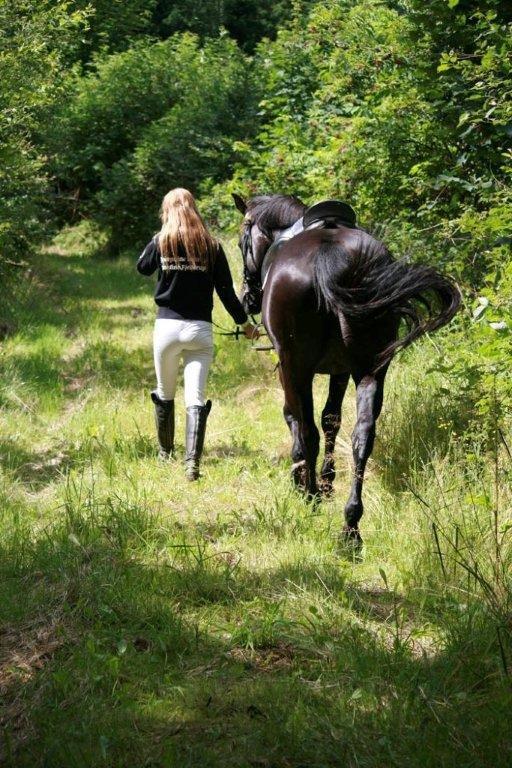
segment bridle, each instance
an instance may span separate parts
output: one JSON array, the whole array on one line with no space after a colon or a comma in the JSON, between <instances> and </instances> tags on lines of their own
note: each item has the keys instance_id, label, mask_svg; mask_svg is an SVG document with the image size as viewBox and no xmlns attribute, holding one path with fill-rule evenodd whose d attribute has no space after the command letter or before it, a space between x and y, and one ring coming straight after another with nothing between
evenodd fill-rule
<instances>
[{"instance_id":1,"label":"bridle","mask_svg":"<svg viewBox=\"0 0 512 768\"><path fill-rule=\"evenodd\" d=\"M240 248L242 252L243 262L243 274L244 294L250 306L259 306L261 302L262 285L261 276L261 266L259 269L254 259L254 254L251 233L253 223L250 219L246 218L244 225L245 229L241 237ZM253 269L249 269L249 258Z\"/></svg>"}]
</instances>

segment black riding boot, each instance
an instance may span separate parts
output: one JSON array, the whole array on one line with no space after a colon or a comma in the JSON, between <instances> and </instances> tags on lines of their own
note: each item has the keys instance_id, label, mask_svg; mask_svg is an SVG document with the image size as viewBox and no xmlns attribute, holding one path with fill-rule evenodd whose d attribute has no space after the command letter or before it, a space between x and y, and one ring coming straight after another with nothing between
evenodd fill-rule
<instances>
[{"instance_id":1,"label":"black riding boot","mask_svg":"<svg viewBox=\"0 0 512 768\"><path fill-rule=\"evenodd\" d=\"M159 446L159 458L164 459L169 459L172 455L174 447L174 440L175 422L174 415L175 411L174 406L174 400L161 400L155 391L151 391L151 396L155 409L155 422Z\"/></svg>"},{"instance_id":2,"label":"black riding boot","mask_svg":"<svg viewBox=\"0 0 512 768\"><path fill-rule=\"evenodd\" d=\"M185 441L186 453L185 457L186 469L186 476L188 480L196 480L199 476L199 464L203 449L207 418L210 411L212 403L209 399L204 406L191 406L186 409L186 432Z\"/></svg>"}]
</instances>

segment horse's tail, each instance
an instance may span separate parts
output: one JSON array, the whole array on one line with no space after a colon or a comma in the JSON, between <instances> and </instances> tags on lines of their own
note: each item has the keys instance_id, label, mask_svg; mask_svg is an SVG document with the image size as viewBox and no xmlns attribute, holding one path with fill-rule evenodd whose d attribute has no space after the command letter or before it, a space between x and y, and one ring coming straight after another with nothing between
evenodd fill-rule
<instances>
[{"instance_id":1,"label":"horse's tail","mask_svg":"<svg viewBox=\"0 0 512 768\"><path fill-rule=\"evenodd\" d=\"M407 346L424 334L442 327L452 319L458 309L461 298L459 290L453 282L440 274L432 267L409 263L404 260L395 261L380 242L369 237L361 239L361 247L357 255L349 254L341 245L329 242L323 242L314 257L314 286L319 304L336 314L342 313L349 325L354 327L376 321L381 317L392 315L399 321L404 320L407 326L406 333L391 343L380 353L376 363L376 370L389 362L396 351Z\"/></svg>"}]
</instances>

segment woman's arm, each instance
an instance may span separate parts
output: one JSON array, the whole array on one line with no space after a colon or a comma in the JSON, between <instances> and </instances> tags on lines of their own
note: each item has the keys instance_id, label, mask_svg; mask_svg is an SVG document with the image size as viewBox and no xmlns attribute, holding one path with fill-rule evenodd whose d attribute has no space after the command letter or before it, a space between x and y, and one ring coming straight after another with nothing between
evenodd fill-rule
<instances>
[{"instance_id":1,"label":"woman's arm","mask_svg":"<svg viewBox=\"0 0 512 768\"><path fill-rule=\"evenodd\" d=\"M147 245L137 261L137 268L138 272L144 275L149 276L154 273L159 266L158 255L158 247L156 238L155 236Z\"/></svg>"},{"instance_id":2,"label":"woman's arm","mask_svg":"<svg viewBox=\"0 0 512 768\"><path fill-rule=\"evenodd\" d=\"M215 289L224 306L235 322L240 325L247 323L247 315L233 288L233 283L228 262L222 246L219 244L217 255L214 267L214 283Z\"/></svg>"}]
</instances>

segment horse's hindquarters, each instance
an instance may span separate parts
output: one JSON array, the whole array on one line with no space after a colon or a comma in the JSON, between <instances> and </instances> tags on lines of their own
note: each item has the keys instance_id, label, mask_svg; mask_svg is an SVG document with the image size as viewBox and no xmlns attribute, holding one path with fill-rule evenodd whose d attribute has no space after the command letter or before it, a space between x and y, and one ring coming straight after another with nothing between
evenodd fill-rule
<instances>
[{"instance_id":1,"label":"horse's hindquarters","mask_svg":"<svg viewBox=\"0 0 512 768\"><path fill-rule=\"evenodd\" d=\"M327 334L321 345L321 356L316 365L315 373L328 374L332 375L345 373L349 373L351 369L351 361L350 356L341 332L340 324L338 318L330 314L326 315L326 326Z\"/></svg>"}]
</instances>

